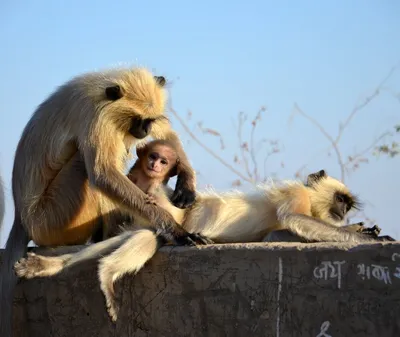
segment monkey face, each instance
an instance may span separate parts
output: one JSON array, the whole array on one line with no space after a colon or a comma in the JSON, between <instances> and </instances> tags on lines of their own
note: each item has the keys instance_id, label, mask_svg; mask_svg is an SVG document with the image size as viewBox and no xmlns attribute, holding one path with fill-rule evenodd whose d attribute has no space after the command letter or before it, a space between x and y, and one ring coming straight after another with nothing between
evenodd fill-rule
<instances>
[{"instance_id":1,"label":"monkey face","mask_svg":"<svg viewBox=\"0 0 400 337\"><path fill-rule=\"evenodd\" d=\"M332 205L329 211L330 215L333 219L338 221L342 221L347 213L353 208L354 204L353 198L345 193L337 192L334 195L332 202Z\"/></svg>"},{"instance_id":2,"label":"monkey face","mask_svg":"<svg viewBox=\"0 0 400 337\"><path fill-rule=\"evenodd\" d=\"M132 119L132 123L129 132L134 138L138 139L142 139L149 135L151 131L152 127L152 123L156 120L153 118L142 119L139 117L135 117Z\"/></svg>"},{"instance_id":3,"label":"monkey face","mask_svg":"<svg viewBox=\"0 0 400 337\"><path fill-rule=\"evenodd\" d=\"M338 225L342 222L349 211L353 209L361 209L361 204L356 196L352 194L344 184L337 180L327 175L327 173L323 170L309 175L307 179L307 183L306 185L309 189L309 193L311 204L311 210L314 217L319 218L333 225Z\"/></svg>"},{"instance_id":4,"label":"monkey face","mask_svg":"<svg viewBox=\"0 0 400 337\"><path fill-rule=\"evenodd\" d=\"M146 160L144 161L144 165L143 170L144 169L147 175L153 178L164 178L170 175L168 174L176 164L177 156L174 150L166 146L154 146L152 150L147 153Z\"/></svg>"}]
</instances>

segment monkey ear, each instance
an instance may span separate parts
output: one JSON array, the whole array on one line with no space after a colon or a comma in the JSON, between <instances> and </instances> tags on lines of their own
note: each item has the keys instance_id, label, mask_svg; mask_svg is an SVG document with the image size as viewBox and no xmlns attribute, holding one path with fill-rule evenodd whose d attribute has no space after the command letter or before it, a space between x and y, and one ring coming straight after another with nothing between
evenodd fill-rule
<instances>
[{"instance_id":1,"label":"monkey ear","mask_svg":"<svg viewBox=\"0 0 400 337\"><path fill-rule=\"evenodd\" d=\"M165 77L161 76L154 76L155 81L162 87L164 87L166 83L166 81Z\"/></svg>"},{"instance_id":2,"label":"monkey ear","mask_svg":"<svg viewBox=\"0 0 400 337\"><path fill-rule=\"evenodd\" d=\"M327 177L327 174L325 170L320 170L320 171L313 173L309 174L307 178L307 186L311 186L310 187L317 183L322 179Z\"/></svg>"},{"instance_id":3,"label":"monkey ear","mask_svg":"<svg viewBox=\"0 0 400 337\"><path fill-rule=\"evenodd\" d=\"M123 97L123 93L121 88L119 85L116 85L108 87L105 90L106 97L110 100L115 101Z\"/></svg>"}]
</instances>

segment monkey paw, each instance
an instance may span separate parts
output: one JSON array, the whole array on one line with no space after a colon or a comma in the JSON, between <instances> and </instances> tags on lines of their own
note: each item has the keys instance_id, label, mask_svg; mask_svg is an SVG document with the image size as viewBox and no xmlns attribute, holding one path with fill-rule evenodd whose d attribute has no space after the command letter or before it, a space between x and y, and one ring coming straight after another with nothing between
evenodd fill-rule
<instances>
[{"instance_id":1,"label":"monkey paw","mask_svg":"<svg viewBox=\"0 0 400 337\"><path fill-rule=\"evenodd\" d=\"M26 258L23 258L14 264L14 269L18 277L22 277L28 279L38 277L44 277L53 275L57 273L62 270L63 266L63 261L56 257L49 257L37 255L35 253L29 252Z\"/></svg>"},{"instance_id":2,"label":"monkey paw","mask_svg":"<svg viewBox=\"0 0 400 337\"><path fill-rule=\"evenodd\" d=\"M147 193L145 197L145 203L148 204L157 205L157 201L155 196L149 193Z\"/></svg>"},{"instance_id":3,"label":"monkey paw","mask_svg":"<svg viewBox=\"0 0 400 337\"><path fill-rule=\"evenodd\" d=\"M213 244L214 242L206 237L199 233L187 233L186 235L178 236L180 237L175 237L174 240L177 245L193 246L198 245L202 245Z\"/></svg>"},{"instance_id":4,"label":"monkey paw","mask_svg":"<svg viewBox=\"0 0 400 337\"><path fill-rule=\"evenodd\" d=\"M208 237L201 235L203 234L197 233L190 233L189 235L190 237L195 243L203 245L212 244L214 244L214 242L210 239Z\"/></svg>"},{"instance_id":5,"label":"monkey paw","mask_svg":"<svg viewBox=\"0 0 400 337\"><path fill-rule=\"evenodd\" d=\"M183 209L187 208L193 205L195 201L196 195L195 191L191 188L187 187L184 180L178 176L178 177L175 189L173 194L171 198L171 202L177 207Z\"/></svg>"},{"instance_id":6,"label":"monkey paw","mask_svg":"<svg viewBox=\"0 0 400 337\"><path fill-rule=\"evenodd\" d=\"M378 241L388 242L391 241L396 241L395 239L390 236L386 235L384 236L379 236L375 239Z\"/></svg>"}]
</instances>

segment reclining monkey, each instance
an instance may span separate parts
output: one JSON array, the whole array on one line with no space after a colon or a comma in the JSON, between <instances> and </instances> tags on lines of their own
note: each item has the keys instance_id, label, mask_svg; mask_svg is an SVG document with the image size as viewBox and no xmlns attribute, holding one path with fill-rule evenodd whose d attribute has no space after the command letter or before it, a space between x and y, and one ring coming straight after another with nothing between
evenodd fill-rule
<instances>
[{"instance_id":1,"label":"reclining monkey","mask_svg":"<svg viewBox=\"0 0 400 337\"><path fill-rule=\"evenodd\" d=\"M298 181L287 181L280 184L261 185L255 193L230 192L226 193L205 193L199 194L194 205L184 210L175 207L175 211L180 212L185 216L182 225L189 232L197 232L218 243L254 242L261 241L271 232L285 229L307 241L320 241L363 243L370 242L385 241L385 239L359 233L340 228L346 215L351 209L361 207L357 199L344 184L328 175L322 170L308 176L306 185ZM112 320L117 320L118 308L115 301L113 285L116 280L128 273L136 274L166 241L162 234L153 229L140 229L135 231L126 231L117 236L86 248L79 252L55 257L47 257L30 253L26 259L21 259L15 266L18 276L28 278L50 276L85 260L101 256L98 273L101 288L105 296L107 308Z\"/></svg>"},{"instance_id":2,"label":"reclining monkey","mask_svg":"<svg viewBox=\"0 0 400 337\"><path fill-rule=\"evenodd\" d=\"M199 235L188 233L174 221L170 214L161 208L145 202L145 194L128 179L124 173L128 149L137 145L149 136L158 139L168 139L175 144L180 160L177 170L178 178L172 200L176 206L184 208L193 204L195 197L195 174L184 152L177 134L173 131L165 114L166 92L164 87L166 82L164 77L152 75L148 70L141 68L130 68L88 73L75 77L59 87L39 105L24 129L16 150L12 178L12 187L15 210L15 217L3 256L0 277L0 337L11 337L11 326L12 304L17 277L12 269L15 262L24 256L30 239L40 246L51 246L83 244L90 238L97 226L98 220L109 213L118 212L134 216L138 214L147 219L174 242L181 244L206 243Z\"/></svg>"}]
</instances>

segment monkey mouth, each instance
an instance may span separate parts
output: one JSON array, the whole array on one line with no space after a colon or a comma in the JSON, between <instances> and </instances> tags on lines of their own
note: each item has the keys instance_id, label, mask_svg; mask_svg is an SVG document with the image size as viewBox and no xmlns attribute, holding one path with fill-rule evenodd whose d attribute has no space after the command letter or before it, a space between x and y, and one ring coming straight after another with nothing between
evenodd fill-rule
<instances>
[{"instance_id":1,"label":"monkey mouth","mask_svg":"<svg viewBox=\"0 0 400 337\"><path fill-rule=\"evenodd\" d=\"M160 173L160 172L150 167L147 167L147 170L151 172L158 173L156 174Z\"/></svg>"},{"instance_id":2,"label":"monkey mouth","mask_svg":"<svg viewBox=\"0 0 400 337\"><path fill-rule=\"evenodd\" d=\"M339 220L339 221L344 219L344 216L340 213L335 211L331 211L331 217L335 220Z\"/></svg>"}]
</instances>

